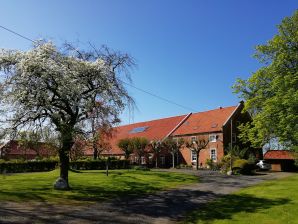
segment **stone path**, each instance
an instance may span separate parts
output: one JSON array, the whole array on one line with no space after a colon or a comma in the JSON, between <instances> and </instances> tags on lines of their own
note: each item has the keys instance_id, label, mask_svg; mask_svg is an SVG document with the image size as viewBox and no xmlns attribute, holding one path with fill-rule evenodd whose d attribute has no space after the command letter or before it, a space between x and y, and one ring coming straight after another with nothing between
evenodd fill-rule
<instances>
[{"instance_id":1,"label":"stone path","mask_svg":"<svg viewBox=\"0 0 298 224\"><path fill-rule=\"evenodd\" d=\"M166 224L175 223L183 218L185 213L198 208L210 201L216 198L233 192L241 188L257 184L265 180L276 179L292 175L288 173L267 173L266 175L248 176L228 176L222 175L216 172L208 171L200 171L182 170L178 172L192 173L200 177L200 183L192 184L187 186L183 186L175 190L165 191L150 195L134 198L129 197L125 198L111 200L110 202L98 203L87 206L80 206L50 205L46 203L40 203L28 204L24 203L2 202L0 205L0 223L78 223L82 224L87 223L100 223L141 224L158 223Z\"/></svg>"}]
</instances>

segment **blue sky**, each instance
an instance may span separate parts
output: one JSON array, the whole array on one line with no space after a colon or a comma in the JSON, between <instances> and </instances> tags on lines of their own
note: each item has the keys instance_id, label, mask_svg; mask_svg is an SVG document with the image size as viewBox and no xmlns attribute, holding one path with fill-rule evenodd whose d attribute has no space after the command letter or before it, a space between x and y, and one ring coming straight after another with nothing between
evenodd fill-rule
<instances>
[{"instance_id":1,"label":"blue sky","mask_svg":"<svg viewBox=\"0 0 298 224\"><path fill-rule=\"evenodd\" d=\"M85 48L89 41L98 46L105 44L114 49L129 53L134 57L138 66L132 73L133 85L178 103L194 109L192 112L206 110L224 106L236 105L240 100L232 92L231 88L237 77L247 78L261 66L252 56L256 45L266 43L277 31L276 26L286 16L291 16L298 5L296 1L284 0L264 1L214 0L145 0L67 1L20 1L12 0L8 1L0 0L1 5L0 24L16 31L32 39L43 38L51 39L58 44L65 41L75 42L80 41ZM130 94L134 97L137 106L133 118L129 120L128 111L124 112L122 116L123 123L142 121L188 113L189 111L165 102L128 87ZM25 50L31 48L31 43L0 29L0 48L9 48Z\"/></svg>"}]
</instances>

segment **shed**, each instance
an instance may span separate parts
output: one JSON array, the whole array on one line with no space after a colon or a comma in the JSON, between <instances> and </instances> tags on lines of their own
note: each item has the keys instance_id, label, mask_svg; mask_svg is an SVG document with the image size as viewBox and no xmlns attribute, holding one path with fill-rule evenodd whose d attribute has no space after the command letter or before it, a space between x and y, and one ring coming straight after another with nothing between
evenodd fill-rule
<instances>
[{"instance_id":1,"label":"shed","mask_svg":"<svg viewBox=\"0 0 298 224\"><path fill-rule=\"evenodd\" d=\"M264 159L269 163L270 163L272 168L270 169L273 171L293 171L297 170L297 167L295 165L295 156L293 152L289 150L268 150L264 155Z\"/></svg>"}]
</instances>

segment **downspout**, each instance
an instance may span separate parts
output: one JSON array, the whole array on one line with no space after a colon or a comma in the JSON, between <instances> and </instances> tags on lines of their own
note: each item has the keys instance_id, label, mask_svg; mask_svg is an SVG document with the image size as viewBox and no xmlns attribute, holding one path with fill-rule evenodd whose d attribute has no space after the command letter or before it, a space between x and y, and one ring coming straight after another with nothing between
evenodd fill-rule
<instances>
[{"instance_id":1,"label":"downspout","mask_svg":"<svg viewBox=\"0 0 298 224\"><path fill-rule=\"evenodd\" d=\"M231 144L230 144L232 148L232 133L233 123L232 119L234 114L238 111L241 106L243 106L243 103L245 102L241 101L240 102L228 118L223 125L222 128L222 130L224 126L228 124L229 120L230 121L231 135L230 139L231 143L230 141Z\"/></svg>"},{"instance_id":2,"label":"downspout","mask_svg":"<svg viewBox=\"0 0 298 224\"><path fill-rule=\"evenodd\" d=\"M230 126L231 130L231 139L230 137L231 143L230 141L231 148L232 150L233 144L233 119L231 118Z\"/></svg>"}]
</instances>

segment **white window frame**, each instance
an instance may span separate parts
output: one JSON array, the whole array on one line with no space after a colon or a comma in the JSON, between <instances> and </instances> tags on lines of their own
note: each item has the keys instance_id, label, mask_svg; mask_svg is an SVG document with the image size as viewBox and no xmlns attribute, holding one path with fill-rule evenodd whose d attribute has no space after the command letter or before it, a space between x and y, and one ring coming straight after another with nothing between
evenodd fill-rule
<instances>
[{"instance_id":1,"label":"white window frame","mask_svg":"<svg viewBox=\"0 0 298 224\"><path fill-rule=\"evenodd\" d=\"M210 134L209 137L209 142L217 142L217 135L215 134ZM213 138L211 141L212 136Z\"/></svg>"},{"instance_id":2,"label":"white window frame","mask_svg":"<svg viewBox=\"0 0 298 224\"><path fill-rule=\"evenodd\" d=\"M197 136L191 136L190 139L191 139L191 143L192 143L197 140Z\"/></svg>"},{"instance_id":3,"label":"white window frame","mask_svg":"<svg viewBox=\"0 0 298 224\"><path fill-rule=\"evenodd\" d=\"M141 159L141 164L146 164L146 161L144 156L142 156Z\"/></svg>"},{"instance_id":4,"label":"white window frame","mask_svg":"<svg viewBox=\"0 0 298 224\"><path fill-rule=\"evenodd\" d=\"M196 162L197 157L196 156L196 152L193 150L191 150L191 162Z\"/></svg>"},{"instance_id":5,"label":"white window frame","mask_svg":"<svg viewBox=\"0 0 298 224\"><path fill-rule=\"evenodd\" d=\"M215 162L217 161L217 149L215 148L210 148L210 159ZM215 158L216 159L212 158L212 151L213 151L215 152L214 156L215 154Z\"/></svg>"}]
</instances>

